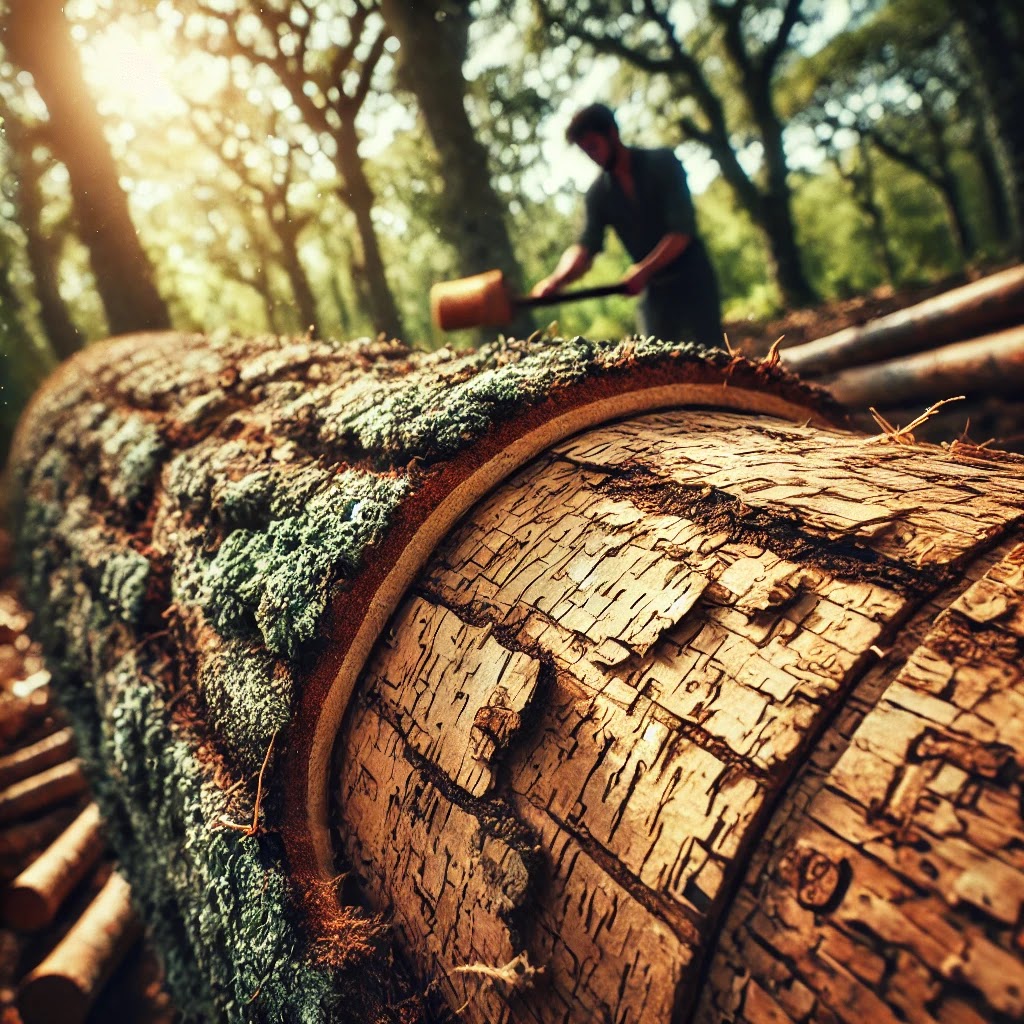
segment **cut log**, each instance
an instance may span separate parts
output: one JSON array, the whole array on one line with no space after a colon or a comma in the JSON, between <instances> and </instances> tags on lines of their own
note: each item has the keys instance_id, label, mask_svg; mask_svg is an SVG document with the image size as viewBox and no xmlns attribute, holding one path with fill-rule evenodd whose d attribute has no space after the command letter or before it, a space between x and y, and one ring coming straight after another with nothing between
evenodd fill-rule
<instances>
[{"instance_id":1,"label":"cut log","mask_svg":"<svg viewBox=\"0 0 1024 1024\"><path fill-rule=\"evenodd\" d=\"M0 902L4 921L10 927L23 931L36 931L46 927L52 922L65 899L95 866L103 853L104 846L99 809L95 803L89 805L47 849L9 885Z\"/></svg>"},{"instance_id":2,"label":"cut log","mask_svg":"<svg viewBox=\"0 0 1024 1024\"><path fill-rule=\"evenodd\" d=\"M1024 971L1012 915L1024 848L1018 764L1024 709L1015 569L1024 555L1024 462L881 443L838 429L816 394L769 366L647 343L508 343L473 354L416 355L403 348L154 336L92 347L43 391L18 431L19 547L34 554L24 576L34 609L61 658L53 679L74 718L122 861L166 960L182 1013L228 1020L397 1020L375 924L338 899L337 875L348 874L387 921L416 974L471 1022L669 1021L718 1011L842 1020L848 995L877 1018L1003 1014ZM965 875L902 864L907 850L840 852L813 833L806 765L831 780L820 788L871 807L876 790L910 828L930 829ZM779 876L797 895L758 906L785 968L796 962L785 937L822 956L781 987L781 967L743 974L720 967L759 954L735 916L744 892ZM976 625L962 631L952 677L933 660L955 651L934 632L970 606ZM975 817L944 833L930 811L953 786ZM833 961L885 990L838 981ZM945 963L955 934L964 968ZM980 965L998 962L1003 988Z\"/></svg>"},{"instance_id":3,"label":"cut log","mask_svg":"<svg viewBox=\"0 0 1024 1024\"><path fill-rule=\"evenodd\" d=\"M141 925L132 907L129 885L117 872L113 872L103 887L55 949L26 978L20 986L17 1003L24 1024L50 1024L55 1021L80 1024L110 976L128 951L141 935Z\"/></svg>"},{"instance_id":4,"label":"cut log","mask_svg":"<svg viewBox=\"0 0 1024 1024\"><path fill-rule=\"evenodd\" d=\"M959 395L977 398L991 395L1019 397L1024 391L1024 325L994 334L867 366L849 369L835 375L823 377L820 382L841 402L850 407L893 406L915 401L923 403Z\"/></svg>"},{"instance_id":5,"label":"cut log","mask_svg":"<svg viewBox=\"0 0 1024 1024\"><path fill-rule=\"evenodd\" d=\"M35 742L0 758L0 789L70 759L74 752L74 735L71 728L63 728Z\"/></svg>"},{"instance_id":6,"label":"cut log","mask_svg":"<svg viewBox=\"0 0 1024 1024\"><path fill-rule=\"evenodd\" d=\"M856 366L878 362L945 343L976 337L994 329L1024 323L1024 265L1010 268L899 311L806 343L781 350L780 355L787 368L806 377L814 377Z\"/></svg>"},{"instance_id":7,"label":"cut log","mask_svg":"<svg viewBox=\"0 0 1024 1024\"><path fill-rule=\"evenodd\" d=\"M75 758L54 766L9 786L0 793L0 824L43 810L82 794L88 788L80 759Z\"/></svg>"}]
</instances>

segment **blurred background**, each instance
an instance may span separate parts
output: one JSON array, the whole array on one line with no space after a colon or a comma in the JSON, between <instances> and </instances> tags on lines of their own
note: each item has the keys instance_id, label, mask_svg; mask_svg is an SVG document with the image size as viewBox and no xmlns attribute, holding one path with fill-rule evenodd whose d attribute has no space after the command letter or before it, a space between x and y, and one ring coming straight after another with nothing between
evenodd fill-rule
<instances>
[{"instance_id":1,"label":"blurred background","mask_svg":"<svg viewBox=\"0 0 1024 1024\"><path fill-rule=\"evenodd\" d=\"M596 171L563 137L576 108L597 100L614 106L627 144L674 146L686 166L700 225L718 270L731 339L757 354L780 328L794 341L823 334L869 310L885 310L1020 259L1024 134L1017 100L1024 96L1024 17L1016 0L397 0L0 0L0 465L23 403L56 362L97 338L147 328L294 334L347 339L384 332L426 348L481 340L471 332L444 338L431 326L427 298L432 283L499 267L523 290L549 272L578 227L581 195ZM561 333L613 337L633 331L633 301L611 297L558 310ZM630 262L612 237L589 280L614 280Z\"/></svg>"}]
</instances>

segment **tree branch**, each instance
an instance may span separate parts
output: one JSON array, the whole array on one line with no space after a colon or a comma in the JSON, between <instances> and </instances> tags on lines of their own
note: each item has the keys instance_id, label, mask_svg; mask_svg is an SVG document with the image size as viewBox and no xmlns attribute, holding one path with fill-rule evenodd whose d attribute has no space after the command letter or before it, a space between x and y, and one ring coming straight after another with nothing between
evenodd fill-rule
<instances>
[{"instance_id":1,"label":"tree branch","mask_svg":"<svg viewBox=\"0 0 1024 1024\"><path fill-rule=\"evenodd\" d=\"M777 64L788 45L790 36L794 27L802 20L802 6L803 0L787 0L783 15L783 19L776 37L763 53L760 63L761 73L766 86L770 82Z\"/></svg>"}]
</instances>

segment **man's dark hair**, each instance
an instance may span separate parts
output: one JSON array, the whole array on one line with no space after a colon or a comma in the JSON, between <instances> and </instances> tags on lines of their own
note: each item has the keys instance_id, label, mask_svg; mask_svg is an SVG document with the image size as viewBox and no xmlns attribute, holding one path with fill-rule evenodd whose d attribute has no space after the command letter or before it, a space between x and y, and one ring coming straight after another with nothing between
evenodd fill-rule
<instances>
[{"instance_id":1,"label":"man's dark hair","mask_svg":"<svg viewBox=\"0 0 1024 1024\"><path fill-rule=\"evenodd\" d=\"M582 136L588 133L595 133L609 138L613 131L617 131L617 126L614 114L605 104L594 103L578 111L572 118L566 131L566 138L569 143L574 144L578 142Z\"/></svg>"}]
</instances>

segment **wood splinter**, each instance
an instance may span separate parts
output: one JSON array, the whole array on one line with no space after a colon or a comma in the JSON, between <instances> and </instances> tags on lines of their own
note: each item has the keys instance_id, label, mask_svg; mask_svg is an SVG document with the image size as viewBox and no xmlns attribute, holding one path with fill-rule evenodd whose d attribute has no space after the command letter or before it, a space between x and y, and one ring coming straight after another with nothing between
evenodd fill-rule
<instances>
[{"instance_id":1,"label":"wood splinter","mask_svg":"<svg viewBox=\"0 0 1024 1024\"><path fill-rule=\"evenodd\" d=\"M12 882L2 901L2 916L6 925L23 931L35 931L46 927L52 922L65 899L98 861L104 849L100 814L97 804L88 805L51 846Z\"/></svg>"},{"instance_id":2,"label":"wood splinter","mask_svg":"<svg viewBox=\"0 0 1024 1024\"><path fill-rule=\"evenodd\" d=\"M60 1021L64 1024L79 1024L113 972L141 934L141 925L131 905L129 884L120 874L114 872L61 942L23 981L17 997L17 1005L24 1024Z\"/></svg>"}]
</instances>

